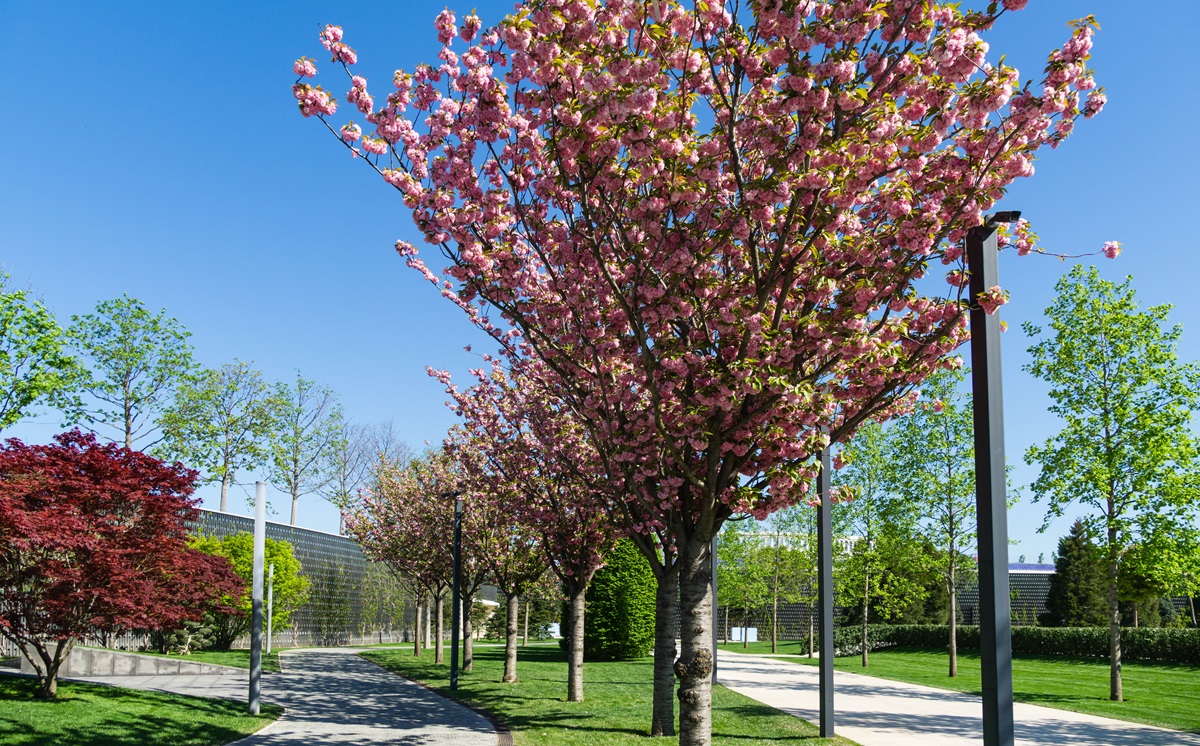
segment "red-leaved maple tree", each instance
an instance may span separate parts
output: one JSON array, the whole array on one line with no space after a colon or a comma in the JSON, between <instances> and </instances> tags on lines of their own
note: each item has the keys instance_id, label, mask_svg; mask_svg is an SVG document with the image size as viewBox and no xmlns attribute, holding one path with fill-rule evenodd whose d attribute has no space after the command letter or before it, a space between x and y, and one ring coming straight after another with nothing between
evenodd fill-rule
<instances>
[{"instance_id":1,"label":"red-leaved maple tree","mask_svg":"<svg viewBox=\"0 0 1200 746\"><path fill-rule=\"evenodd\" d=\"M43 699L56 697L58 669L76 641L85 636L129 630L173 629L186 621L199 620L208 609L231 610L220 606L220 598L238 598L244 588L227 560L187 547L188 525L198 515L193 494L196 472L114 444L99 444L94 436L75 431L58 435L52 445L27 445L13 438L0 447L0 634L16 643L37 672Z\"/></svg>"}]
</instances>

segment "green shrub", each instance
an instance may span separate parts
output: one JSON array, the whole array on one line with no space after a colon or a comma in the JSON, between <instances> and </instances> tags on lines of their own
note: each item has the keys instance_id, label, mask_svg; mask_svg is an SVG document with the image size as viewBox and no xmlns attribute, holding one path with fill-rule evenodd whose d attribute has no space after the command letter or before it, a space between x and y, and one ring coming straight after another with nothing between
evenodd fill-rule
<instances>
[{"instance_id":1,"label":"green shrub","mask_svg":"<svg viewBox=\"0 0 1200 746\"><path fill-rule=\"evenodd\" d=\"M1109 654L1109 632L1107 627L1013 627L1012 632L1013 653L1032 655L1107 658ZM1122 628L1121 637L1123 659L1134 660L1200 664L1200 629L1162 628ZM945 625L873 625L869 628L868 641L872 651L893 647L948 648L949 628ZM835 632L835 651L838 656L861 653L861 630L844 626ZM959 651L978 650L980 645L979 626L959 625L957 641Z\"/></svg>"},{"instance_id":2,"label":"green shrub","mask_svg":"<svg viewBox=\"0 0 1200 746\"><path fill-rule=\"evenodd\" d=\"M606 557L606 565L597 572L586 594L586 603L584 633L584 654L586 660L620 660L643 657L650 653L654 642L656 582L648 563L631 541L622 539ZM568 629L564 617L563 634Z\"/></svg>"}]
</instances>

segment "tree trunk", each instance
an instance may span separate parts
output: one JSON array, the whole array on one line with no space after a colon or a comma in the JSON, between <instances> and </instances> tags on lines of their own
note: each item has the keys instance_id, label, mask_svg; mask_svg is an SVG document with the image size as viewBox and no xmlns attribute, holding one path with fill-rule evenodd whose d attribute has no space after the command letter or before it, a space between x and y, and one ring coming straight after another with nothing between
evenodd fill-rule
<instances>
[{"instance_id":1,"label":"tree trunk","mask_svg":"<svg viewBox=\"0 0 1200 746\"><path fill-rule=\"evenodd\" d=\"M433 647L432 642L432 611L428 595L424 602L424 645L425 649L429 649Z\"/></svg>"},{"instance_id":2,"label":"tree trunk","mask_svg":"<svg viewBox=\"0 0 1200 746\"><path fill-rule=\"evenodd\" d=\"M504 672L502 681L506 683L515 683L517 679L516 669L517 659L517 640L518 632L519 600L517 595L508 595L507 602L506 635Z\"/></svg>"},{"instance_id":3,"label":"tree trunk","mask_svg":"<svg viewBox=\"0 0 1200 746\"><path fill-rule=\"evenodd\" d=\"M869 664L868 631L869 619L869 567L864 562L864 591L862 609L862 618L861 641L862 646L861 657L861 663L863 668L867 668Z\"/></svg>"},{"instance_id":4,"label":"tree trunk","mask_svg":"<svg viewBox=\"0 0 1200 746\"><path fill-rule=\"evenodd\" d=\"M527 646L528 644L529 629L530 609L530 602L527 600L524 606L524 625L522 646Z\"/></svg>"},{"instance_id":5,"label":"tree trunk","mask_svg":"<svg viewBox=\"0 0 1200 746\"><path fill-rule=\"evenodd\" d=\"M228 512L228 495L230 478L227 470L222 476L221 486L220 511L223 513Z\"/></svg>"},{"instance_id":6,"label":"tree trunk","mask_svg":"<svg viewBox=\"0 0 1200 746\"><path fill-rule=\"evenodd\" d=\"M1110 529L1108 572L1108 596L1110 620L1109 630L1110 634L1110 700L1119 702L1123 700L1123 692L1121 664L1120 615L1118 593L1118 565L1115 559L1111 556L1115 546L1115 531Z\"/></svg>"},{"instance_id":7,"label":"tree trunk","mask_svg":"<svg viewBox=\"0 0 1200 746\"><path fill-rule=\"evenodd\" d=\"M292 499L291 516L290 525L294 526L297 525L297 509L299 496L294 494L293 493Z\"/></svg>"},{"instance_id":8,"label":"tree trunk","mask_svg":"<svg viewBox=\"0 0 1200 746\"><path fill-rule=\"evenodd\" d=\"M676 638L679 580L677 572L667 572L657 577L655 629L653 705L651 736L670 736L675 734L675 680L673 668L676 654Z\"/></svg>"},{"instance_id":9,"label":"tree trunk","mask_svg":"<svg viewBox=\"0 0 1200 746\"><path fill-rule=\"evenodd\" d=\"M583 668L586 598L584 584L573 584L570 589L568 656L568 702L584 702L583 681Z\"/></svg>"},{"instance_id":10,"label":"tree trunk","mask_svg":"<svg viewBox=\"0 0 1200 746\"><path fill-rule=\"evenodd\" d=\"M1193 627L1198 627L1200 624L1197 620L1197 615L1194 596L1189 596L1189 602L1191 613L1193 620Z\"/></svg>"},{"instance_id":11,"label":"tree trunk","mask_svg":"<svg viewBox=\"0 0 1200 746\"><path fill-rule=\"evenodd\" d=\"M955 574L953 565L951 565L948 588L950 601L949 626L949 677L956 678L958 673L957 660L957 592L955 585Z\"/></svg>"},{"instance_id":12,"label":"tree trunk","mask_svg":"<svg viewBox=\"0 0 1200 746\"><path fill-rule=\"evenodd\" d=\"M724 642L727 646L731 640L729 638L730 634L730 609L728 605L726 605L725 610L726 611L725 618L725 622L723 632Z\"/></svg>"},{"instance_id":13,"label":"tree trunk","mask_svg":"<svg viewBox=\"0 0 1200 746\"><path fill-rule=\"evenodd\" d=\"M436 635L435 660L435 664L440 664L444 663L444 630L443 632L444 617L445 593L444 591L436 595L436 609L437 616L435 628Z\"/></svg>"},{"instance_id":14,"label":"tree trunk","mask_svg":"<svg viewBox=\"0 0 1200 746\"><path fill-rule=\"evenodd\" d=\"M22 652L38 672L39 678L38 692L35 696L39 699L51 700L57 698L58 673L62 663L73 647L74 639L57 641L54 645L53 651L41 644L36 645L36 653L42 665L38 666L26 648L22 647Z\"/></svg>"},{"instance_id":15,"label":"tree trunk","mask_svg":"<svg viewBox=\"0 0 1200 746\"><path fill-rule=\"evenodd\" d=\"M465 594L462 599L463 609L462 609L463 656L462 673L471 672L473 669L473 626L472 622L473 598L473 594Z\"/></svg>"},{"instance_id":16,"label":"tree trunk","mask_svg":"<svg viewBox=\"0 0 1200 746\"><path fill-rule=\"evenodd\" d=\"M425 602L422 600L418 600L415 606L415 615L413 631L414 657L419 657L422 651L421 640L421 628L422 610Z\"/></svg>"},{"instance_id":17,"label":"tree trunk","mask_svg":"<svg viewBox=\"0 0 1200 746\"><path fill-rule=\"evenodd\" d=\"M743 649L748 649L748 638L749 608L744 606L743 610L742 625Z\"/></svg>"},{"instance_id":18,"label":"tree trunk","mask_svg":"<svg viewBox=\"0 0 1200 746\"><path fill-rule=\"evenodd\" d=\"M680 629L681 653L673 668L679 680L678 698L680 702L679 721L679 746L709 746L711 742L712 721L711 714L711 678L714 662L711 637L713 618L709 553L710 542L700 542L693 538L681 548L680 567Z\"/></svg>"},{"instance_id":19,"label":"tree trunk","mask_svg":"<svg viewBox=\"0 0 1200 746\"><path fill-rule=\"evenodd\" d=\"M341 537L345 535L346 517L345 511L339 510L339 526L338 533Z\"/></svg>"},{"instance_id":20,"label":"tree trunk","mask_svg":"<svg viewBox=\"0 0 1200 746\"><path fill-rule=\"evenodd\" d=\"M814 657L815 632L814 615L814 609L810 606L808 615L809 623L808 646L807 657L811 658Z\"/></svg>"},{"instance_id":21,"label":"tree trunk","mask_svg":"<svg viewBox=\"0 0 1200 746\"><path fill-rule=\"evenodd\" d=\"M780 558L781 546L780 537L777 531L774 540L774 570L772 590L772 618L771 622L772 638L772 654L776 654L778 645L778 595L780 567ZM717 619L714 615L714 623L717 623Z\"/></svg>"}]
</instances>

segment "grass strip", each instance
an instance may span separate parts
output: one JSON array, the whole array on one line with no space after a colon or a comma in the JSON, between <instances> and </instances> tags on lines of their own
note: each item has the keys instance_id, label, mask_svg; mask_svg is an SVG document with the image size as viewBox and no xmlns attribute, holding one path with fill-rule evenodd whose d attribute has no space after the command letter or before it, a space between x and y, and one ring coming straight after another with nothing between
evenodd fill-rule
<instances>
[{"instance_id":1,"label":"grass strip","mask_svg":"<svg viewBox=\"0 0 1200 746\"><path fill-rule=\"evenodd\" d=\"M677 737L650 738L648 734L651 715L653 665L651 659L617 662L591 662L584 664L585 702L566 702L566 656L555 645L519 648L518 684L499 683L503 672L503 648L476 649L474 671L461 674L457 697L497 716L511 728L516 746L603 746L611 744L676 744ZM718 686L713 693L714 746L769 746L784 740L816 745L853 746L847 739L819 739L816 726ZM448 665L435 665L430 650L415 658L410 650L376 650L361 653L365 658L449 696Z\"/></svg>"},{"instance_id":2,"label":"grass strip","mask_svg":"<svg viewBox=\"0 0 1200 746\"><path fill-rule=\"evenodd\" d=\"M1124 662L1122 666L1124 702L1109 701L1109 663L1102 659L1020 655L1013 660L1014 697L1016 701L1200 734L1200 665L1144 662ZM958 678L948 678L948 651L919 649L890 649L870 653L868 669L863 669L858 655L835 659L836 670L973 694L981 694L979 652L959 652ZM768 643L750 643L748 652L738 643L720 646L733 652L770 653ZM817 659L786 657L779 660L802 665L817 665ZM794 652L781 642L779 653Z\"/></svg>"},{"instance_id":3,"label":"grass strip","mask_svg":"<svg viewBox=\"0 0 1200 746\"><path fill-rule=\"evenodd\" d=\"M255 717L247 715L245 704L227 700L136 690L78 682L60 681L57 699L48 701L35 699L36 679L0 675L0 744L7 746L217 746L244 737L264 727L282 714L282 708L264 704L262 715Z\"/></svg>"}]
</instances>

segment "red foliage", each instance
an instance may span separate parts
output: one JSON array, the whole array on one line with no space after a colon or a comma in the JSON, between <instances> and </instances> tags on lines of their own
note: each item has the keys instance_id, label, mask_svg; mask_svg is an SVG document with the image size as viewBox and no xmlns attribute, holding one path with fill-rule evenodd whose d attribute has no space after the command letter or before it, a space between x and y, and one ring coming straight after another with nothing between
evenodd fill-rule
<instances>
[{"instance_id":1,"label":"red foliage","mask_svg":"<svg viewBox=\"0 0 1200 746\"><path fill-rule=\"evenodd\" d=\"M77 430L58 435L53 445L28 445L10 438L0 450L0 634L22 645L43 680L43 696L53 696L53 679L73 640L89 634L136 629L170 629L216 607L221 597L238 597L242 585L227 561L187 547L188 522L197 516L193 494L197 472L114 444L99 444L93 436Z\"/></svg>"}]
</instances>

